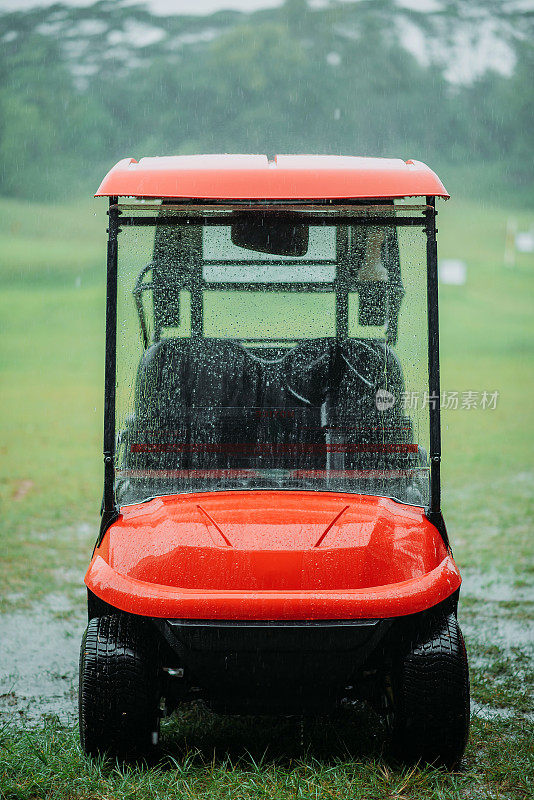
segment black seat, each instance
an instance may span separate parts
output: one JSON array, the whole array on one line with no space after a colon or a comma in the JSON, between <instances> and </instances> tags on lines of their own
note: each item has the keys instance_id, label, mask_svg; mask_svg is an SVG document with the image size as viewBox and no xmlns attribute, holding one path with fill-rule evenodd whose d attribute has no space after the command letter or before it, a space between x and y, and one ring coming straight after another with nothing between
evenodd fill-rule
<instances>
[{"instance_id":1,"label":"black seat","mask_svg":"<svg viewBox=\"0 0 534 800\"><path fill-rule=\"evenodd\" d=\"M274 354L261 348L251 349L229 339L163 339L147 349L139 366L135 390L135 414L126 454L127 467L138 469L225 469L236 468L297 469L362 468L362 464L385 465L384 453L372 452L373 443L398 440L400 434L399 409L403 385L401 369L394 353L381 342L354 340L339 343L333 338L308 340ZM376 390L384 387L398 399L394 408L386 414L376 408ZM339 454L334 458L327 453L327 443ZM372 451L362 454L367 444Z\"/></svg>"},{"instance_id":2,"label":"black seat","mask_svg":"<svg viewBox=\"0 0 534 800\"><path fill-rule=\"evenodd\" d=\"M402 475L402 471L413 466L418 456L413 441L411 421L404 413L402 401L404 382L401 366L394 351L381 340L348 340L340 346L338 354L338 368L339 380L334 383L331 401L328 405L328 435L331 452L328 465L334 470L355 471L360 491L375 493L379 482L383 480L383 493L395 497L397 482L407 480ZM384 405L377 401L377 393L382 389L390 403Z\"/></svg>"},{"instance_id":3,"label":"black seat","mask_svg":"<svg viewBox=\"0 0 534 800\"><path fill-rule=\"evenodd\" d=\"M135 410L133 428L128 438L135 445L126 455L130 469L222 469L246 467L269 468L325 468L325 443L320 410L324 389L317 390L318 383L313 372L306 381L310 390L303 389L294 376L305 368L307 359L306 348L299 346L276 357L267 357L260 351L252 351L233 341L202 339L166 339L148 348L139 366L135 392Z\"/></svg>"}]
</instances>

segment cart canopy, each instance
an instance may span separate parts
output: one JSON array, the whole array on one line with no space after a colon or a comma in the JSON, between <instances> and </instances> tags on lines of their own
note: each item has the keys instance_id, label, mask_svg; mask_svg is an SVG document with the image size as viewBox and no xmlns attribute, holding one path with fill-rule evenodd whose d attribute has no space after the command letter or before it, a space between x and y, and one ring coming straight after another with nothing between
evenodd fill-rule
<instances>
[{"instance_id":1,"label":"cart canopy","mask_svg":"<svg viewBox=\"0 0 534 800\"><path fill-rule=\"evenodd\" d=\"M133 157L119 161L104 178L95 196L124 196L146 198L237 199L278 199L282 200L311 199L368 199L428 196L450 197L438 177L428 166L420 161L383 158L312 155L278 155L271 161L264 155L226 155L225 154L142 158L138 163Z\"/></svg>"}]
</instances>

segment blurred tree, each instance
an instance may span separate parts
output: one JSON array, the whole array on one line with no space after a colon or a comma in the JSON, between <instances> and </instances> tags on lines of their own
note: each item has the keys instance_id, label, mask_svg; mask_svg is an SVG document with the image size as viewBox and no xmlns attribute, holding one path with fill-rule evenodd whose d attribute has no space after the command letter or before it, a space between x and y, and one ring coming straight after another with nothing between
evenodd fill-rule
<instances>
[{"instance_id":1,"label":"blurred tree","mask_svg":"<svg viewBox=\"0 0 534 800\"><path fill-rule=\"evenodd\" d=\"M311 8L305 0L287 0L283 6L247 15L226 11L209 16L155 17L145 7L101 0L91 6L75 7L60 5L0 15L0 193L24 197L51 197L70 190L72 194L92 189L104 170L121 156L198 152L314 152L413 157L439 164L490 164L497 181L528 187L534 177L530 149L533 108L533 46L527 35L514 43L518 63L511 79L488 71L472 84L453 86L443 78L443 65L434 58L424 67L402 44L396 30L398 7L393 0L368 0ZM404 10L405 19L416 19L429 36L433 17ZM453 2L446 8L447 30L462 17ZM492 1L492 14L501 14L499 4Z\"/></svg>"}]
</instances>

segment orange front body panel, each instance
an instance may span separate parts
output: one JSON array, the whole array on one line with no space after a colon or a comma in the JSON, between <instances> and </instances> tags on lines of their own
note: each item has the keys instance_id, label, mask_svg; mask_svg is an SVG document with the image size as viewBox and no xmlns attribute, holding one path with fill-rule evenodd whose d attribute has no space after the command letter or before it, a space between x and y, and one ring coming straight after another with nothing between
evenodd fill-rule
<instances>
[{"instance_id":1,"label":"orange front body panel","mask_svg":"<svg viewBox=\"0 0 534 800\"><path fill-rule=\"evenodd\" d=\"M124 508L119 519L111 526L95 553L86 576L86 586L100 598L122 610L154 617L208 619L336 619L392 617L421 611L445 599L460 586L460 575L436 528L426 518L423 510L380 497L322 492L252 490L168 496Z\"/></svg>"}]
</instances>

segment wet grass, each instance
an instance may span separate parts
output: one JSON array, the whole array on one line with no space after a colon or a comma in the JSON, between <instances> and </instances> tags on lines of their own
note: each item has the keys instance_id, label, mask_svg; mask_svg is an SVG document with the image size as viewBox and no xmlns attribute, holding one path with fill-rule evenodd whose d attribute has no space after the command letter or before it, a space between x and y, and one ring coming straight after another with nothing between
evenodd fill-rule
<instances>
[{"instance_id":1,"label":"wet grass","mask_svg":"<svg viewBox=\"0 0 534 800\"><path fill-rule=\"evenodd\" d=\"M442 384L446 390L500 390L496 411L447 411L443 416L444 510L457 561L476 587L465 594L460 615L469 648L475 708L471 736L462 771L452 776L429 768L405 770L382 759L382 741L368 717L358 711L352 721L305 723L304 743L296 721L237 720L212 716L191 708L166 724L159 762L146 767L87 761L80 752L76 729L51 718L31 729L8 712L0 737L0 799L71 798L289 798L527 798L533 795L532 726L532 641L534 566L532 542L532 377L534 257L521 255L513 271L502 266L506 217L513 216L527 229L534 215L452 201L440 210L440 255L467 261L469 278L465 287L441 286ZM82 203L72 209L0 201L0 277L4 286L0 301L0 376L3 412L0 418L0 501L2 505L0 581L0 610L36 609L35 602L47 598L48 615L63 618L84 603L80 583L97 529L101 487L101 443L105 240L104 204ZM66 597L65 606L53 607L55 593Z\"/></svg>"},{"instance_id":2,"label":"wet grass","mask_svg":"<svg viewBox=\"0 0 534 800\"><path fill-rule=\"evenodd\" d=\"M127 766L109 762L89 762L80 751L77 730L62 713L63 726L53 716L27 725L16 686L9 697L0 697L5 725L0 736L0 798L106 798L227 797L294 797L415 798L529 798L534 778L534 696L534 658L533 619L523 615L524 608L511 601L488 601L472 583L461 606L460 620L465 632L470 659L473 708L470 741L460 770L452 775L423 766L410 770L389 761L384 750L385 739L380 721L363 706L343 710L334 717L308 720L257 718L232 718L213 715L200 705L188 705L162 725L162 743L156 758L149 764ZM499 595L514 591L513 584L494 576L490 585ZM47 638L56 630L51 617L64 620L69 611L50 613ZM72 708L73 697L65 680L66 708ZM65 676L58 673L58 684Z\"/></svg>"},{"instance_id":3,"label":"wet grass","mask_svg":"<svg viewBox=\"0 0 534 800\"><path fill-rule=\"evenodd\" d=\"M472 699L478 703L489 706L493 709L512 709L520 714L534 714L534 707L532 693L528 687L532 686L534 675L531 659L518 651L505 654L499 647L484 647L472 642L470 646L470 657L477 662L472 670L471 689Z\"/></svg>"},{"instance_id":4,"label":"wet grass","mask_svg":"<svg viewBox=\"0 0 534 800\"><path fill-rule=\"evenodd\" d=\"M170 798L230 798L234 799L345 798L353 800L417 800L425 798L455 800L506 798L524 800L532 796L531 726L511 719L492 721L474 719L470 745L463 769L452 774L428 767L408 768L389 763L365 730L367 745L363 746L362 726L369 720L357 715L334 726L323 722L305 723L303 730L298 722L291 720L258 726L256 720L223 721L194 707L174 722L155 761L150 764L127 765L104 760L89 762L80 752L76 732L51 720L45 722L40 730L13 737L4 731L0 740L3 752L0 770L0 780L6 800L28 800L35 798L79 798L83 800Z\"/></svg>"}]
</instances>

